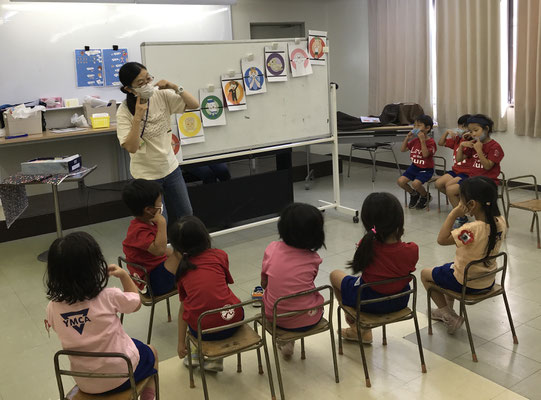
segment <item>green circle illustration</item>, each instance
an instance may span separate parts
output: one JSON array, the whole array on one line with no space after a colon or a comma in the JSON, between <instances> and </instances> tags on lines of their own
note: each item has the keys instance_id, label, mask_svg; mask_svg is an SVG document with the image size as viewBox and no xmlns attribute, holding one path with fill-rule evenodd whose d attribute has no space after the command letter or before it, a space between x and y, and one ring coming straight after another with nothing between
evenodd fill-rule
<instances>
[{"instance_id":1,"label":"green circle illustration","mask_svg":"<svg viewBox=\"0 0 541 400\"><path fill-rule=\"evenodd\" d=\"M223 111L223 105L221 100L216 96L212 95L205 97L201 105L201 109L205 117L212 120L216 120L222 115Z\"/></svg>"}]
</instances>

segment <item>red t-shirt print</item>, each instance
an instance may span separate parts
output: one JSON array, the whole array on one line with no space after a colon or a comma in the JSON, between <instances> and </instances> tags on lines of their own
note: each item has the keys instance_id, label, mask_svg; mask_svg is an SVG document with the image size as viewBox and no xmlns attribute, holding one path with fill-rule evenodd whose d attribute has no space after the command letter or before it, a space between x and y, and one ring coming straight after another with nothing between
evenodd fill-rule
<instances>
[{"instance_id":1,"label":"red t-shirt print","mask_svg":"<svg viewBox=\"0 0 541 400\"><path fill-rule=\"evenodd\" d=\"M426 145L429 152L429 157L425 158L423 157L420 140L416 137L407 144L407 146L410 151L410 158L413 164L420 168L425 169L430 169L434 168L434 163L433 156L437 149L436 143L433 138L428 138L426 141Z\"/></svg>"},{"instance_id":2,"label":"red t-shirt print","mask_svg":"<svg viewBox=\"0 0 541 400\"><path fill-rule=\"evenodd\" d=\"M470 177L479 176L485 176L495 181L496 184L499 184L498 176L501 170L500 163L504 156L503 148L494 140L492 139L482 145L482 152L486 158L494 163L494 165L490 170L486 170L483 166L475 149L471 148L463 148L464 157L471 158L471 162L469 166L469 172L467 172Z\"/></svg>"},{"instance_id":3,"label":"red t-shirt print","mask_svg":"<svg viewBox=\"0 0 541 400\"><path fill-rule=\"evenodd\" d=\"M461 142L466 140L457 136L458 137L452 138L447 138L445 141L445 147L453 149L453 162L452 171L458 174L462 173L467 174L469 173L471 161L473 159L467 158L460 162L457 162L456 157L457 152Z\"/></svg>"}]
</instances>

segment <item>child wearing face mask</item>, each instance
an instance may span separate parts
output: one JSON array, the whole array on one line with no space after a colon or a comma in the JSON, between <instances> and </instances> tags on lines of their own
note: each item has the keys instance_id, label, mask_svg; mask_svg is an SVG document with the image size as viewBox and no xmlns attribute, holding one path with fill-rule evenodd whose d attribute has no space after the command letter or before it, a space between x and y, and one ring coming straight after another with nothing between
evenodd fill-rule
<instances>
[{"instance_id":1,"label":"child wearing face mask","mask_svg":"<svg viewBox=\"0 0 541 400\"><path fill-rule=\"evenodd\" d=\"M506 222L500 214L497 203L497 187L493 180L483 176L478 176L464 180L460 186L460 202L449 214L441 228L437 240L440 245L456 245L455 261L438 267L422 269L421 278L425 288L434 283L443 288L461 293L464 282L464 271L466 266L473 261L497 254L506 232ZM431 311L432 318L443 321L447 327L448 334L453 334L462 324L464 319L453 311L453 299L433 290L431 297L436 304L438 308ZM480 278L468 282L466 294L474 294L490 290L494 284L494 275L488 277ZM468 278L476 278L496 269L498 265L494 259L489 262L475 264L468 270ZM466 214L473 216L474 220L457 229L451 228L455 219Z\"/></svg>"},{"instance_id":2,"label":"child wearing face mask","mask_svg":"<svg viewBox=\"0 0 541 400\"><path fill-rule=\"evenodd\" d=\"M469 170L466 159L459 163L456 159L456 154L461 142L465 140L470 140L470 135L467 129L467 120L472 116L469 114L465 114L460 117L457 122L457 126L456 130L447 130L441 137L438 143L439 146L444 146L453 149L453 165L452 169L436 180L435 185L438 190L446 195L446 186L456 184L467 178ZM456 204L452 202L453 207L457 207L458 201ZM451 201L455 200L454 196Z\"/></svg>"},{"instance_id":3,"label":"child wearing face mask","mask_svg":"<svg viewBox=\"0 0 541 400\"><path fill-rule=\"evenodd\" d=\"M143 266L149 276L152 293L156 296L164 294L174 289L176 283L175 276L181 258L180 254L167 246L167 223L161 212L162 208L162 191L160 186L157 182L141 179L135 179L127 184L123 189L122 198L124 202L130 210L135 218L131 221L126 237L123 243L123 250L128 263L132 262ZM132 275L136 275L143 279L140 271L128 264L128 269Z\"/></svg>"},{"instance_id":4,"label":"child wearing face mask","mask_svg":"<svg viewBox=\"0 0 541 400\"><path fill-rule=\"evenodd\" d=\"M434 165L433 156L437 149L435 141L429 135L433 127L433 121L431 117L427 115L419 115L414 122L414 129L408 133L402 144L401 149L402 152L410 151L410 157L412 163L401 177L397 180L397 184L403 189L410 194L409 208L425 209L430 200L430 195L423 186L432 176L434 172ZM413 182L410 187L409 181Z\"/></svg>"},{"instance_id":5,"label":"child wearing face mask","mask_svg":"<svg viewBox=\"0 0 541 400\"><path fill-rule=\"evenodd\" d=\"M468 133L468 137L460 143L456 153L456 158L457 162L465 162L468 167L467 175L471 177L480 176L485 176L493 180L499 186L500 163L504 156L503 150L498 142L490 138L490 134L493 128L493 121L487 116L481 114L477 114L470 117L467 122ZM452 204L455 206L459 203L459 183L446 186L446 192ZM453 228L457 228L467 222L467 217L463 216L456 220Z\"/></svg>"}]
</instances>

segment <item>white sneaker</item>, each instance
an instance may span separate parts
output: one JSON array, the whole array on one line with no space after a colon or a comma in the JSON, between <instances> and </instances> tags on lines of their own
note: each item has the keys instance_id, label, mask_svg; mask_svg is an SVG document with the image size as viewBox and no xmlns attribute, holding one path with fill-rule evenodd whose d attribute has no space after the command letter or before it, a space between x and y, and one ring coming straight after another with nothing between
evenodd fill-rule
<instances>
[{"instance_id":1,"label":"white sneaker","mask_svg":"<svg viewBox=\"0 0 541 400\"><path fill-rule=\"evenodd\" d=\"M444 309L435 308L437 309L431 309L431 317L433 320L444 321L444 317L445 313L443 310Z\"/></svg>"},{"instance_id":2,"label":"white sneaker","mask_svg":"<svg viewBox=\"0 0 541 400\"><path fill-rule=\"evenodd\" d=\"M223 370L223 359L216 359L218 360L209 361L205 361L203 367L205 371L218 372L222 372Z\"/></svg>"},{"instance_id":3,"label":"white sneaker","mask_svg":"<svg viewBox=\"0 0 541 400\"><path fill-rule=\"evenodd\" d=\"M452 335L461 327L465 319L461 316L456 315L458 314L454 313L449 313L445 315L443 321L444 323L447 327L447 332Z\"/></svg>"},{"instance_id":4,"label":"white sneaker","mask_svg":"<svg viewBox=\"0 0 541 400\"><path fill-rule=\"evenodd\" d=\"M197 352L193 352L191 355L192 361L192 367L195 368L199 367L200 363L199 362L198 354ZM189 361L187 356L186 356L183 361L183 363L188 369L189 367Z\"/></svg>"},{"instance_id":5,"label":"white sneaker","mask_svg":"<svg viewBox=\"0 0 541 400\"><path fill-rule=\"evenodd\" d=\"M290 360L292 356L294 353L294 341L287 341L289 342L281 343L283 344L278 343L278 348L282 354L285 361L286 360Z\"/></svg>"}]
</instances>

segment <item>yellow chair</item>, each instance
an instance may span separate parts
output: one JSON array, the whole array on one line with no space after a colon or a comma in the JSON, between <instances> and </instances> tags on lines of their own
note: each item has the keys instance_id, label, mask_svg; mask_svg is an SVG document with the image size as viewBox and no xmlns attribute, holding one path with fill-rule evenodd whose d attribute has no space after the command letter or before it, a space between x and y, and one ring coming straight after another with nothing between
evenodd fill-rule
<instances>
[{"instance_id":1,"label":"yellow chair","mask_svg":"<svg viewBox=\"0 0 541 400\"><path fill-rule=\"evenodd\" d=\"M198 319L197 326L197 338L188 331L186 340L187 344L187 351L190 385L190 389L195 387L193 372L191 345L195 345L197 349L200 365L203 366L205 361L211 361L221 359L228 356L237 354L237 372L242 372L241 357L241 353L256 349L257 353L259 374L264 374L261 361L260 347L263 347L268 375L269 383L272 399L275 400L275 394L266 339L266 335L259 336L257 332L256 322L260 322L265 329L265 320L262 306L260 313L250 318L216 328L202 329L201 322L207 315L219 313L226 313L232 310L257 303L262 304L262 300L252 300L207 311L201 314ZM201 335L220 332L235 327L240 327L231 338L215 341L204 341ZM204 367L200 369L205 400L209 399ZM250 322L254 322L254 330L249 326Z\"/></svg>"},{"instance_id":2,"label":"yellow chair","mask_svg":"<svg viewBox=\"0 0 541 400\"><path fill-rule=\"evenodd\" d=\"M442 288L435 284L431 284L427 289L428 334L432 335L431 298L432 291L436 291L459 301L460 305L460 313L464 318L473 359L474 363L478 361L475 350L468 317L466 310L466 305L473 305L485 300L499 295L503 296L505 306L512 333L514 345L519 343L516 334L504 286L507 267L507 255L504 251L500 253L483 259L470 262L466 267L464 273L464 285L461 293ZM495 283L493 287L485 292L473 294L466 294L467 283L483 278L491 276L495 277L498 272L502 272L499 285ZM490 260L496 260L501 257L503 258L502 266L492 271L473 278L468 277L468 273L471 266L478 263L484 263Z\"/></svg>"},{"instance_id":3,"label":"yellow chair","mask_svg":"<svg viewBox=\"0 0 541 400\"><path fill-rule=\"evenodd\" d=\"M146 293L139 289L139 294L141 299L141 303L145 306L150 306L151 308L147 340L146 344L150 344L154 317L155 305L161 301L166 300L167 308L168 322L172 322L169 298L178 294L178 291L176 287L169 292L159 296L154 296L150 283L149 276L143 266L128 261L123 257L118 257L118 265L122 268L124 264L131 266L140 272L140 275L143 279L138 276L133 274L126 268L131 278L136 284L136 285L141 284L146 288ZM123 323L124 314L122 313L120 317L121 323Z\"/></svg>"},{"instance_id":4,"label":"yellow chair","mask_svg":"<svg viewBox=\"0 0 541 400\"><path fill-rule=\"evenodd\" d=\"M139 395L150 379L154 379L155 382L156 400L160 399L159 390L159 382L158 373L144 379L135 384L133 367L130 359L125 355L121 353L85 352L78 351L60 350L54 355L54 361L55 373L60 395L60 400L137 400ZM126 361L128 372L122 373L96 373L77 371L64 370L60 368L59 356L99 358L120 358ZM122 392L107 395L103 394L91 394L80 391L78 386L74 386L66 395L65 393L62 378L63 374L65 376L106 379L117 378L124 378L130 381L130 389Z\"/></svg>"},{"instance_id":5,"label":"yellow chair","mask_svg":"<svg viewBox=\"0 0 541 400\"><path fill-rule=\"evenodd\" d=\"M541 249L541 242L539 226L539 218L538 214L541 210L541 200L539 197L537 182L535 175L525 175L516 177L507 180L505 186L505 190L507 201L507 206L505 214L508 221L510 208L515 208L531 212L533 213L532 221L530 228L530 232L533 232L534 222L536 223L537 243L537 247ZM518 189L525 189L532 190L534 194L534 197L524 201L518 201L512 202L509 193ZM531 180L531 182L521 182L518 180L526 180L524 179Z\"/></svg>"},{"instance_id":6,"label":"yellow chair","mask_svg":"<svg viewBox=\"0 0 541 400\"><path fill-rule=\"evenodd\" d=\"M338 309L338 325L339 347L339 354L343 355L341 324L341 309L348 316L356 321L357 337L361 339L361 330L382 327L383 339L382 344L387 346L386 329L386 325L410 319L414 320L416 334L422 372L426 374L426 368L422 346L418 321L416 311L417 289L417 282L416 278L412 273L406 276L368 283L365 283L360 286L357 294L357 306L354 308L346 306L339 302ZM407 280L410 280L414 287L407 291L371 300L361 300L361 293L366 288L372 288L384 284ZM391 300L410 295L412 293L412 308L406 307L403 309L395 312L384 314L374 314L361 311L361 306ZM359 344L365 377L365 383L367 387L371 387L371 383L368 371L364 347L360 339Z\"/></svg>"}]
</instances>

